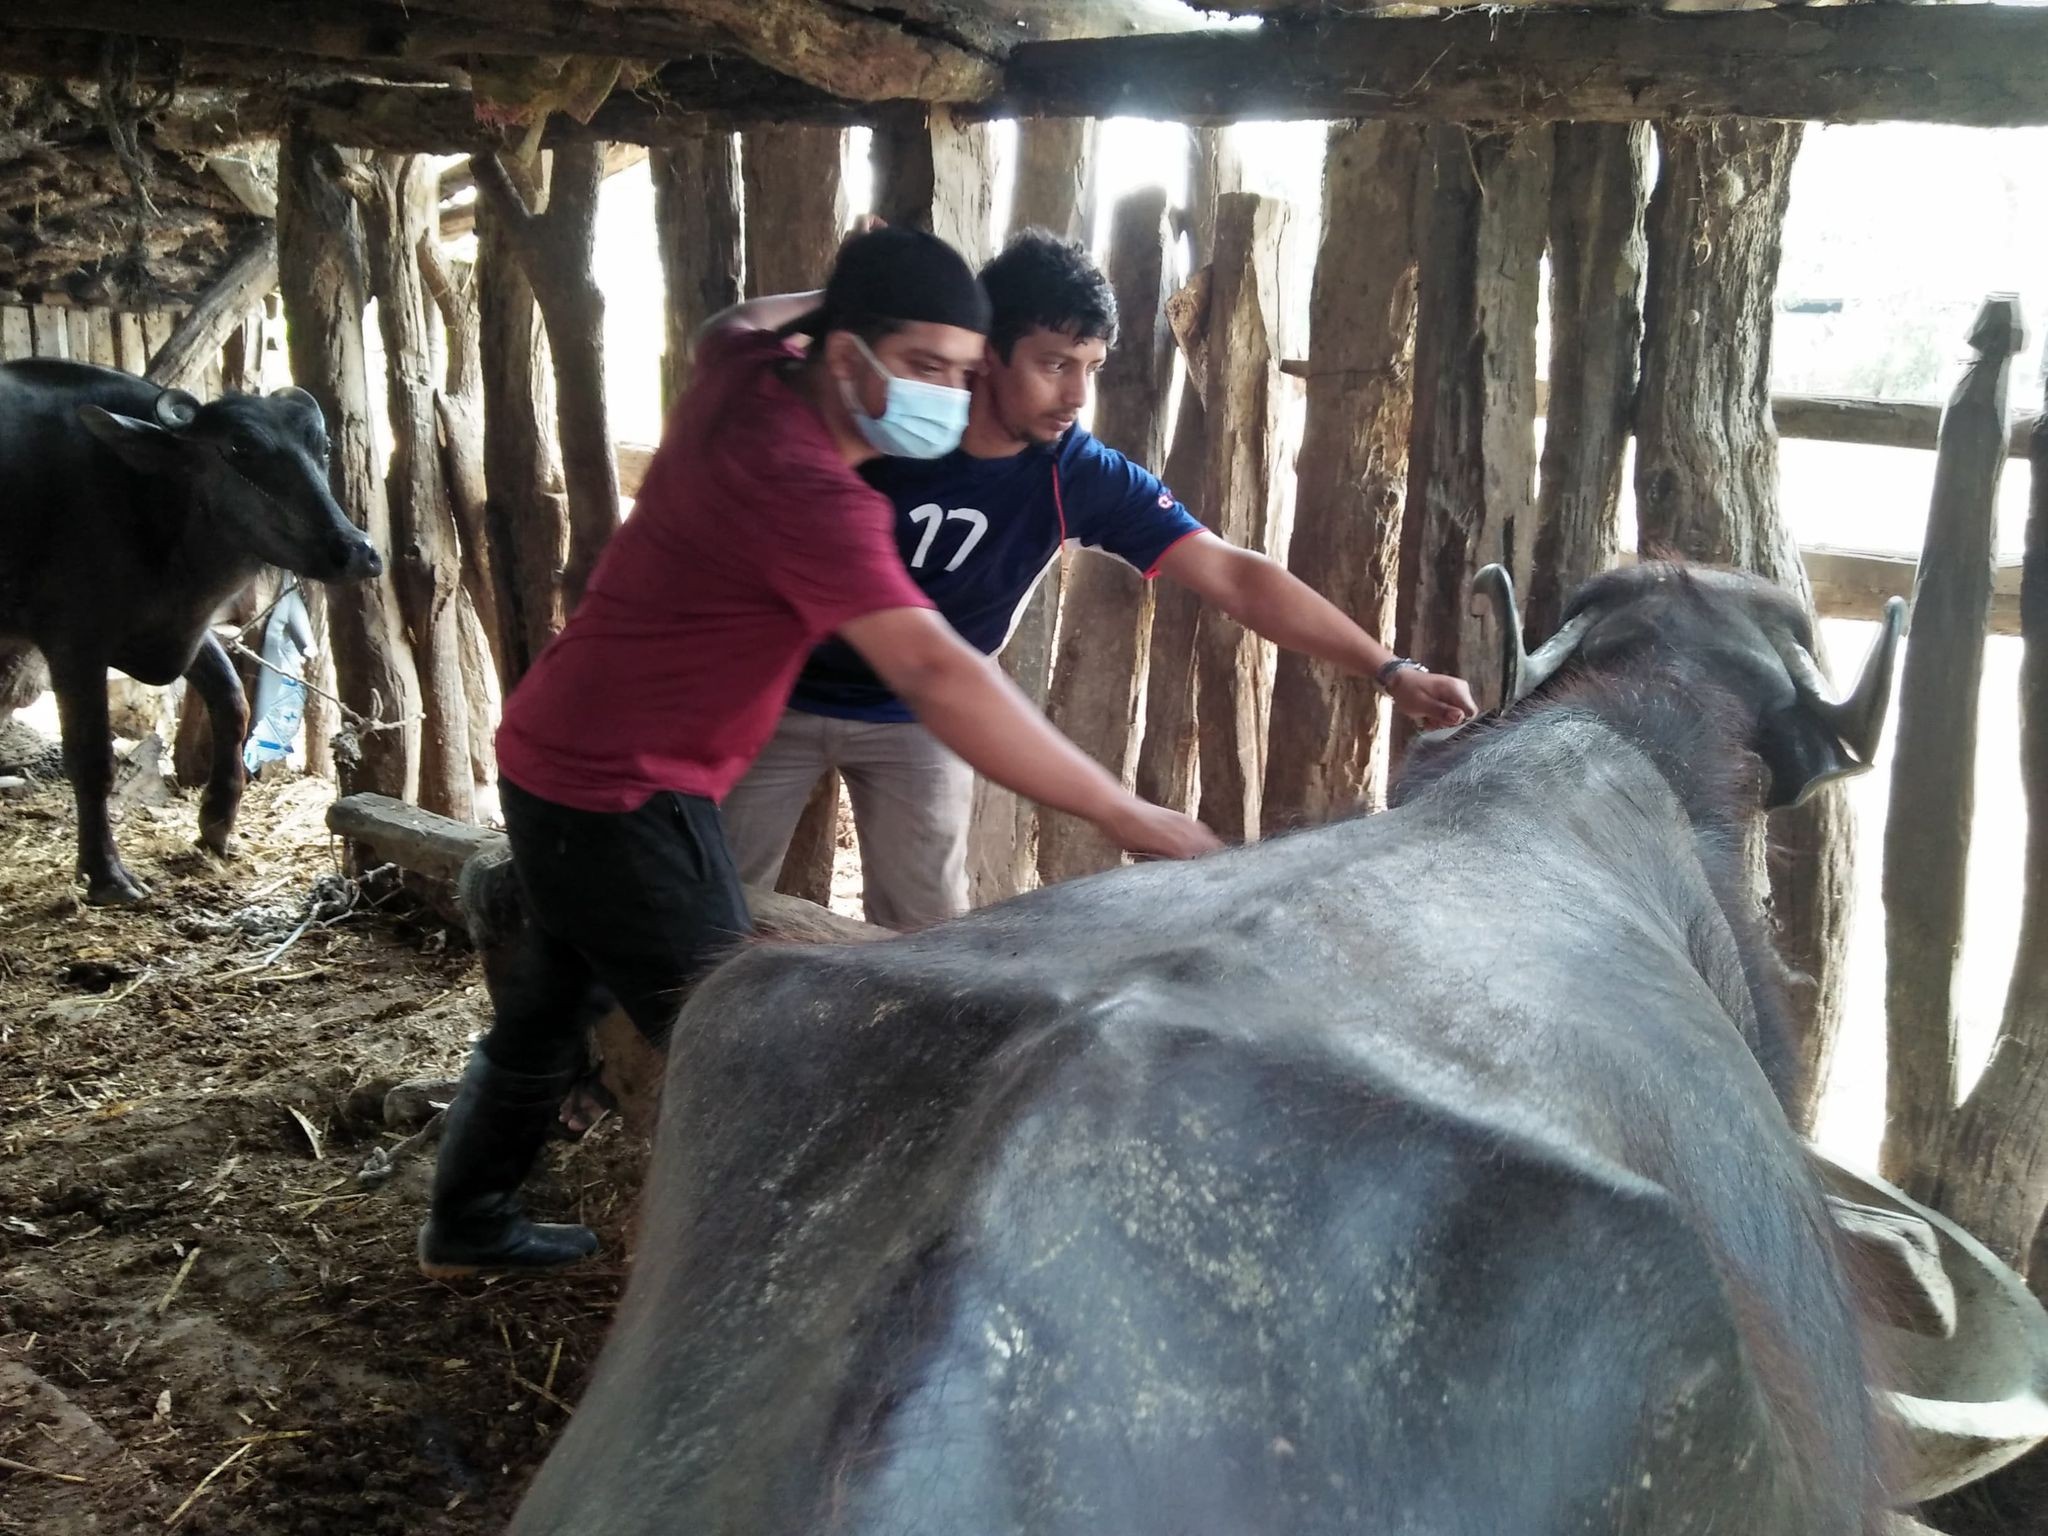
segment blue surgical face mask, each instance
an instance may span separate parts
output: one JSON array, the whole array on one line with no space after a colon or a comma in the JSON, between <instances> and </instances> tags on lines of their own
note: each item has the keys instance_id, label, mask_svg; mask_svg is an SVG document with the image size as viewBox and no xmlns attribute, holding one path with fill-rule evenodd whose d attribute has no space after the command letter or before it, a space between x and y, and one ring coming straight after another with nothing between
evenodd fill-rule
<instances>
[{"instance_id":1,"label":"blue surgical face mask","mask_svg":"<svg viewBox=\"0 0 2048 1536\"><path fill-rule=\"evenodd\" d=\"M935 459L957 448L969 419L970 391L902 378L889 371L857 335L852 338L864 357L887 384L885 408L880 418L868 415L850 381L840 380L841 393L859 431L868 443L884 455L917 459Z\"/></svg>"}]
</instances>

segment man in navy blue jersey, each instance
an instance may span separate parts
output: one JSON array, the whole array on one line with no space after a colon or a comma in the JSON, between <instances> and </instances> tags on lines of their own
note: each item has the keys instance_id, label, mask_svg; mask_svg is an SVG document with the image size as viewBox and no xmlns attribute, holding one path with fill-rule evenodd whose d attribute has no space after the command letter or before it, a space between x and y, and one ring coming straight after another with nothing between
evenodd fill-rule
<instances>
[{"instance_id":1,"label":"man in navy blue jersey","mask_svg":"<svg viewBox=\"0 0 2048 1536\"><path fill-rule=\"evenodd\" d=\"M969 425L958 449L936 460L876 459L861 474L893 502L899 548L913 579L964 639L987 653L999 652L1041 578L1067 539L1117 555L1143 574L1176 580L1267 639L1377 681L1402 712L1430 726L1450 725L1477 712L1466 684L1400 658L1273 560L1208 533L1154 474L1094 438L1076 423L1117 332L1115 295L1083 247L1034 229L1017 236L980 274L994 308L984 368L974 383ZM833 639L812 652L772 741L721 806L740 875L747 884L773 884L808 795L825 770L836 767L847 781L860 843L868 920L910 930L956 915L968 906L965 858L974 774L916 722L912 712L846 644Z\"/></svg>"}]
</instances>

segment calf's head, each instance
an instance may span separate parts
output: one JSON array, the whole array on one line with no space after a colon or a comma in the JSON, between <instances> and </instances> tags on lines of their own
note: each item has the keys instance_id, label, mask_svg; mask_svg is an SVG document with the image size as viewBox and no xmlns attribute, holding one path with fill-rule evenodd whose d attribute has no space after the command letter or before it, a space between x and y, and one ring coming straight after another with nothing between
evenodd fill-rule
<instances>
[{"instance_id":1,"label":"calf's head","mask_svg":"<svg viewBox=\"0 0 2048 1536\"><path fill-rule=\"evenodd\" d=\"M1592 676L1655 671L1735 700L1750 729L1749 744L1766 771L1765 805L1773 809L1797 804L1825 784L1872 767L1888 709L1894 660L1906 613L1902 598L1891 598L1857 684L1846 698L1838 698L1816 659L1813 628L1802 606L1782 589L1747 573L1646 562L1596 576L1576 593L1557 632L1532 653L1524 652L1511 579L1500 566L1489 566L1474 578L1474 591L1492 600L1500 628L1503 713L1569 672Z\"/></svg>"},{"instance_id":2,"label":"calf's head","mask_svg":"<svg viewBox=\"0 0 2048 1536\"><path fill-rule=\"evenodd\" d=\"M215 520L218 533L256 559L311 578L332 581L361 579L379 574L383 564L375 548L335 502L327 481L328 443L323 414L311 394L291 387L266 397L233 393L205 405L183 391L168 388L159 395L150 418L122 415L91 405L79 407L80 422L129 466L150 476L173 476L191 487L202 514Z\"/></svg>"}]
</instances>

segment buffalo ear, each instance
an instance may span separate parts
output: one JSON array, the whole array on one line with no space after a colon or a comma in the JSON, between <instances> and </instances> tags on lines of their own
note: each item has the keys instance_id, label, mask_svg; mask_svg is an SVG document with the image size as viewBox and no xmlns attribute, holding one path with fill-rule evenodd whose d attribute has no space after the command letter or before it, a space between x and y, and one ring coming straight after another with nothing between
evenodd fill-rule
<instances>
[{"instance_id":1,"label":"buffalo ear","mask_svg":"<svg viewBox=\"0 0 2048 1536\"><path fill-rule=\"evenodd\" d=\"M1876 637L1855 686L1848 698L1837 700L1813 656L1800 641L1781 635L1774 642L1795 694L1794 704L1766 713L1759 752L1773 775L1768 808L1775 809L1798 804L1827 782L1867 771L1874 765L1890 703L1895 658L1907 615L1905 601L1895 596L1887 602Z\"/></svg>"},{"instance_id":2,"label":"buffalo ear","mask_svg":"<svg viewBox=\"0 0 2048 1536\"><path fill-rule=\"evenodd\" d=\"M1772 811L1799 805L1825 785L1865 771L1871 765L1856 761L1833 731L1827 728L1800 702L1766 713L1758 751L1771 777L1765 808Z\"/></svg>"},{"instance_id":3,"label":"buffalo ear","mask_svg":"<svg viewBox=\"0 0 2048 1536\"><path fill-rule=\"evenodd\" d=\"M187 462L187 447L175 434L152 422L110 412L98 406L82 405L77 408L77 418L100 442L108 447L129 467L141 473L158 474L183 467Z\"/></svg>"}]
</instances>

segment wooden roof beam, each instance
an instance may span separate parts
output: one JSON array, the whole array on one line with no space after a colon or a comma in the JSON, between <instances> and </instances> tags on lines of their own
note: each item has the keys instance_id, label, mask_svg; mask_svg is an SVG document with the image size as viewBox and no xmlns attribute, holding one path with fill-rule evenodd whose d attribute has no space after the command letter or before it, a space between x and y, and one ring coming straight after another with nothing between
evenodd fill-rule
<instances>
[{"instance_id":1,"label":"wooden roof beam","mask_svg":"<svg viewBox=\"0 0 2048 1536\"><path fill-rule=\"evenodd\" d=\"M353 62L458 60L475 54L524 57L569 54L660 60L714 53L740 53L834 95L858 102L908 98L939 102L980 100L994 93L1000 84L1000 65L992 55L857 9L797 0L690 0L669 9L584 6L566 26L561 9L539 10L516 1L484 11L472 0L210 0L204 5L142 7L129 0L13 0L7 22L22 29L133 35L222 46L258 46Z\"/></svg>"},{"instance_id":2,"label":"wooden roof beam","mask_svg":"<svg viewBox=\"0 0 2048 1536\"><path fill-rule=\"evenodd\" d=\"M1255 118L1379 118L1490 123L1554 120L1617 121L1734 116L1851 122L1906 120L1993 126L2048 124L2048 74L2035 63L2048 53L2048 7L1984 5L1866 5L1675 16L1535 10L1428 18L1356 18L1312 25L1020 45L1010 55L1001 92L962 115L1137 116L1210 122ZM638 93L615 92L586 129L557 118L550 133L662 145L703 131L780 122L848 125L874 120L879 104L848 101L745 60L674 62ZM320 133L338 142L395 150L455 150L494 146L494 132L476 122L470 94L461 89L341 84L302 95Z\"/></svg>"},{"instance_id":3,"label":"wooden roof beam","mask_svg":"<svg viewBox=\"0 0 2048 1536\"><path fill-rule=\"evenodd\" d=\"M525 57L570 54L662 59L734 47L732 38L685 12L639 9L626 14L601 5L582 7L572 31L511 0L486 12L469 0L210 0L198 5L142 7L130 0L13 0L7 14L8 26L33 31L137 35L157 40L274 49L346 62L433 62L482 55Z\"/></svg>"},{"instance_id":4,"label":"wooden roof beam","mask_svg":"<svg viewBox=\"0 0 2048 1536\"><path fill-rule=\"evenodd\" d=\"M1686 14L1572 10L1542 6L1421 18L1353 17L1239 30L1021 44L1009 56L999 111L1035 115L1152 117L1205 123L1248 119L1381 118L1478 123L1662 120L1728 116L1845 122L1920 121L1996 127L2048 123L2048 10L2023 6L1906 4Z\"/></svg>"}]
</instances>

